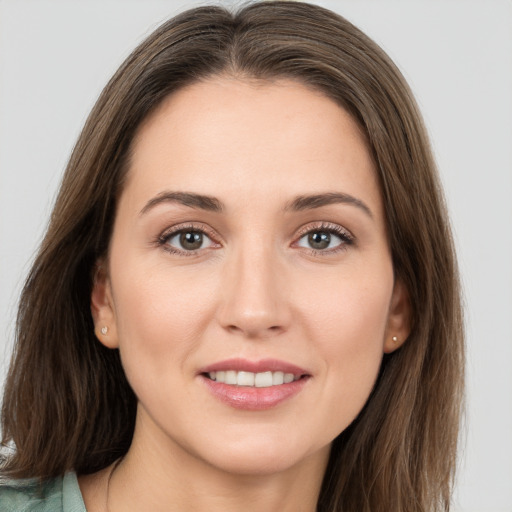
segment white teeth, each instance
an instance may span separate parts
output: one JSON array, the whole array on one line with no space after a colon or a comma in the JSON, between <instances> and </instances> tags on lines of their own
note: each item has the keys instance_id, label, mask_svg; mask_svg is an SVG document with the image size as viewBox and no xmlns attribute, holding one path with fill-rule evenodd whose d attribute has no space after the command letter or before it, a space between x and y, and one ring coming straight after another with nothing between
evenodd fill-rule
<instances>
[{"instance_id":1,"label":"white teeth","mask_svg":"<svg viewBox=\"0 0 512 512\"><path fill-rule=\"evenodd\" d=\"M270 372L257 373L255 376L255 386L258 387L268 387L272 386L272 372L268 371Z\"/></svg>"},{"instance_id":2,"label":"white teeth","mask_svg":"<svg viewBox=\"0 0 512 512\"><path fill-rule=\"evenodd\" d=\"M254 386L255 384L255 374L251 372L239 371L237 377L237 384L240 386Z\"/></svg>"},{"instance_id":3,"label":"white teeth","mask_svg":"<svg viewBox=\"0 0 512 512\"><path fill-rule=\"evenodd\" d=\"M237 372L235 371L226 371L225 378L225 383L228 384L237 384Z\"/></svg>"},{"instance_id":4,"label":"white teeth","mask_svg":"<svg viewBox=\"0 0 512 512\"><path fill-rule=\"evenodd\" d=\"M276 371L278 372L273 372L272 377L272 384L275 385L280 385L284 383L284 373L280 371Z\"/></svg>"},{"instance_id":5,"label":"white teeth","mask_svg":"<svg viewBox=\"0 0 512 512\"><path fill-rule=\"evenodd\" d=\"M281 371L272 372L270 371L257 373L242 371L237 371L229 370L227 371L223 371L209 372L208 375L210 379L226 384L250 387L261 387L261 388L290 383L301 378L291 373L285 373Z\"/></svg>"},{"instance_id":6,"label":"white teeth","mask_svg":"<svg viewBox=\"0 0 512 512\"><path fill-rule=\"evenodd\" d=\"M284 384L292 382L294 379L294 375L289 373L285 373L284 376Z\"/></svg>"}]
</instances>

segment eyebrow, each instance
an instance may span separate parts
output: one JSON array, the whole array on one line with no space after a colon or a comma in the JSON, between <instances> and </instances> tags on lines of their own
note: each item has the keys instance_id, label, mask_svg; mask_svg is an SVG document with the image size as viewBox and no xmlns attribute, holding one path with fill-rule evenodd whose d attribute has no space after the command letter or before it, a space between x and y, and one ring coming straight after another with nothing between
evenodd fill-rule
<instances>
[{"instance_id":1,"label":"eyebrow","mask_svg":"<svg viewBox=\"0 0 512 512\"><path fill-rule=\"evenodd\" d=\"M285 208L286 211L302 211L340 203L354 206L360 209L364 212L371 218L373 218L372 210L362 201L348 194L335 192L327 193L311 195L305 195L299 196L292 200Z\"/></svg>"},{"instance_id":2,"label":"eyebrow","mask_svg":"<svg viewBox=\"0 0 512 512\"><path fill-rule=\"evenodd\" d=\"M221 202L214 197L194 193L182 192L176 192L164 191L148 201L140 212L141 216L156 206L163 203L178 203L192 208L215 212L222 212L223 206Z\"/></svg>"},{"instance_id":3,"label":"eyebrow","mask_svg":"<svg viewBox=\"0 0 512 512\"><path fill-rule=\"evenodd\" d=\"M164 191L148 201L140 212L141 216L156 206L163 203L178 203L188 207L208 211L219 213L223 211L224 207L221 201L212 196L197 194L198 193ZM284 211L301 211L318 208L334 204L345 204L352 205L360 209L373 219L373 215L369 207L363 201L345 193L332 192L328 193L309 195L302 195L295 198L286 205Z\"/></svg>"}]
</instances>

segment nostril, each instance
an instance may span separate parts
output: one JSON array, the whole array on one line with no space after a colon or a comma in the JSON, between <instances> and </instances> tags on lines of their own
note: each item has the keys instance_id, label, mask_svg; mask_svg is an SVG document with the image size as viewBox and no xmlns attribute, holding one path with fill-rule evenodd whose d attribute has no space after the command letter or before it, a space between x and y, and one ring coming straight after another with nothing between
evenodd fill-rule
<instances>
[{"instance_id":1,"label":"nostril","mask_svg":"<svg viewBox=\"0 0 512 512\"><path fill-rule=\"evenodd\" d=\"M267 327L259 325L251 325L239 326L235 324L230 324L224 327L232 334L243 335L250 338L265 338L270 336L274 336L279 334L285 330L283 326L279 325L272 325Z\"/></svg>"}]
</instances>

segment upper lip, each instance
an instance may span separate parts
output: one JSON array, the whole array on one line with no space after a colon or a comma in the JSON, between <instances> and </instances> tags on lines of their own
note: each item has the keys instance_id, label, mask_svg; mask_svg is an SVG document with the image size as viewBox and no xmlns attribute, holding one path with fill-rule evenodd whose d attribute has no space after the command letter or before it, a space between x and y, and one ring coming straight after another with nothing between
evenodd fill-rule
<instances>
[{"instance_id":1,"label":"upper lip","mask_svg":"<svg viewBox=\"0 0 512 512\"><path fill-rule=\"evenodd\" d=\"M297 376L309 375L308 371L296 365L283 361L275 359L262 359L257 361L253 361L241 358L232 358L211 364L200 369L199 373L201 374L219 371L226 371L230 370L257 373L272 371L272 372L281 371L284 373L291 373Z\"/></svg>"}]
</instances>

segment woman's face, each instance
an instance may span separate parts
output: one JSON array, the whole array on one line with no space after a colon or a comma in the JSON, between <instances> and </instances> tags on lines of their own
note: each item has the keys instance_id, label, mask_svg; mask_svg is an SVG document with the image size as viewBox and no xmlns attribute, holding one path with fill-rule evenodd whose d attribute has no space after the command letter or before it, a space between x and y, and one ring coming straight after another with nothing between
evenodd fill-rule
<instances>
[{"instance_id":1,"label":"woman's face","mask_svg":"<svg viewBox=\"0 0 512 512\"><path fill-rule=\"evenodd\" d=\"M217 78L191 85L170 96L141 127L135 140L126 185L119 201L109 253L108 272L98 274L92 296L92 308L99 339L109 347L119 348L126 375L138 398L138 423L134 441L143 440L147 451L178 454L226 471L242 473L271 473L312 461L325 463L331 441L351 423L365 403L374 385L384 351L392 351L407 334L407 298L402 286L394 281L382 202L373 162L358 126L345 111L323 95L293 81L262 82ZM99 333L102 326L110 328L106 335Z\"/></svg>"}]
</instances>

